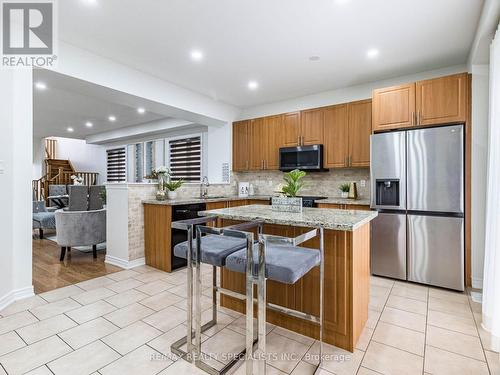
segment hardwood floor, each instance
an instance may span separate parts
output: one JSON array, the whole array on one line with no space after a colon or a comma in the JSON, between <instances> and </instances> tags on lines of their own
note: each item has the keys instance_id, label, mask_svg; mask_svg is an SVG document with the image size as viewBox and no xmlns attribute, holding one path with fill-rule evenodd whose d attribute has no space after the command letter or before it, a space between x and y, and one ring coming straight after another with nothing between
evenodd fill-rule
<instances>
[{"instance_id":1,"label":"hardwood floor","mask_svg":"<svg viewBox=\"0 0 500 375\"><path fill-rule=\"evenodd\" d=\"M33 239L33 283L36 295L37 294L58 288L112 273L123 270L121 268L104 263L105 251L98 251L98 258L94 260L91 253L85 253L74 249L67 253L64 262L59 262L60 249L55 242L46 239L40 240L38 237Z\"/></svg>"}]
</instances>

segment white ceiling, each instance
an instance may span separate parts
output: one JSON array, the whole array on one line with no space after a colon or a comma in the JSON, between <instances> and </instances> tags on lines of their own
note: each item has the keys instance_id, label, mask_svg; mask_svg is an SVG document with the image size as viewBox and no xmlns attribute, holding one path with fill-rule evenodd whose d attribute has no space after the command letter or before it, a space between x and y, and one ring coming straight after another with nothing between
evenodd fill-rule
<instances>
[{"instance_id":1,"label":"white ceiling","mask_svg":"<svg viewBox=\"0 0 500 375\"><path fill-rule=\"evenodd\" d=\"M64 41L224 102L242 107L246 107L397 76L465 63L475 34L483 0L290 0L96 0L96 4L89 6L89 0L65 0L59 2L59 36ZM202 50L206 57L200 62L191 62L190 51L195 48ZM371 48L378 48L381 54L374 60L366 59L366 51ZM260 86L255 92L247 89L248 80L257 80ZM319 61L310 61L309 56L321 56Z\"/></svg>"},{"instance_id":2,"label":"white ceiling","mask_svg":"<svg viewBox=\"0 0 500 375\"><path fill-rule=\"evenodd\" d=\"M123 93L67 76L46 70L34 70L34 82L43 82L48 87L44 90L34 89L34 137L41 138L51 136L66 137L84 139L91 135L96 134L166 118L164 114L151 111L152 106L150 102L134 96ZM147 110L143 115L137 112L137 107L143 107ZM116 122L110 122L107 117L113 114L116 118ZM88 120L93 124L92 128L87 128L85 124ZM74 128L74 133L67 132L68 127Z\"/></svg>"}]
</instances>

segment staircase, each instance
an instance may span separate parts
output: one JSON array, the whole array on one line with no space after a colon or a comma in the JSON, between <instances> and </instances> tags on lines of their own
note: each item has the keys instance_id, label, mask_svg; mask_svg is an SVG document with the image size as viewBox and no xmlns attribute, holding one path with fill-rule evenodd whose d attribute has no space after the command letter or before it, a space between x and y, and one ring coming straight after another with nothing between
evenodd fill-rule
<instances>
[{"instance_id":1,"label":"staircase","mask_svg":"<svg viewBox=\"0 0 500 375\"><path fill-rule=\"evenodd\" d=\"M68 185L73 184L72 176L77 176L82 178L83 180L82 184L87 186L96 185L97 181L98 173L94 172L77 172L69 160L61 159L56 159L56 140L50 139L46 139L45 152L46 150L45 168L46 174L37 180L33 180L33 200L45 200L48 204L49 188L50 185Z\"/></svg>"}]
</instances>

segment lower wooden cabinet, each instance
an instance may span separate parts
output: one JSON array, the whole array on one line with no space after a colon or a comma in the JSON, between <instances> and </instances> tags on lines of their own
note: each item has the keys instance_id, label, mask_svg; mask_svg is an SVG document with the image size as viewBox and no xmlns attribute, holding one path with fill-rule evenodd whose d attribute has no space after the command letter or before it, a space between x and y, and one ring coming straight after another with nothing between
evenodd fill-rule
<instances>
[{"instance_id":1,"label":"lower wooden cabinet","mask_svg":"<svg viewBox=\"0 0 500 375\"><path fill-rule=\"evenodd\" d=\"M318 203L318 208L342 209L353 210L370 210L370 206L369 205L349 204L343 204L323 203Z\"/></svg>"}]
</instances>

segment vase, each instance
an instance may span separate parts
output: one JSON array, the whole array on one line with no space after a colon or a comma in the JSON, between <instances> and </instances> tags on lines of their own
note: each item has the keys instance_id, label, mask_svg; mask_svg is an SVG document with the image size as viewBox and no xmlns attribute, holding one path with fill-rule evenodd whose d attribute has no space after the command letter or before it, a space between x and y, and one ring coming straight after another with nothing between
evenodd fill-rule
<instances>
[{"instance_id":1,"label":"vase","mask_svg":"<svg viewBox=\"0 0 500 375\"><path fill-rule=\"evenodd\" d=\"M348 198L349 192L341 192L341 198Z\"/></svg>"},{"instance_id":2,"label":"vase","mask_svg":"<svg viewBox=\"0 0 500 375\"><path fill-rule=\"evenodd\" d=\"M156 193L156 199L160 201L166 200L167 198L167 190L165 189L166 177L164 174L159 174L158 177L158 189Z\"/></svg>"},{"instance_id":3,"label":"vase","mask_svg":"<svg viewBox=\"0 0 500 375\"><path fill-rule=\"evenodd\" d=\"M168 199L172 199L170 200L176 199L178 194L177 191L168 191Z\"/></svg>"}]
</instances>

